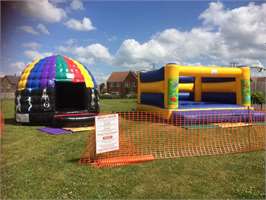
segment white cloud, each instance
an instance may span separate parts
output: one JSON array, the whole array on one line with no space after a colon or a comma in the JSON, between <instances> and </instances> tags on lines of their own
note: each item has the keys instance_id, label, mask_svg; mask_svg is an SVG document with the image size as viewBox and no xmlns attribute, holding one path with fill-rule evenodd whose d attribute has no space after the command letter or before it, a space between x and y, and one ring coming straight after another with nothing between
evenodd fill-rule
<instances>
[{"instance_id":1,"label":"white cloud","mask_svg":"<svg viewBox=\"0 0 266 200\"><path fill-rule=\"evenodd\" d=\"M65 16L66 18L66 12L61 8L59 8L55 5L51 3L47 0L30 0L32 1L19 2L20 4L20 6L24 13L31 16L43 21L52 23L61 21Z\"/></svg>"},{"instance_id":2,"label":"white cloud","mask_svg":"<svg viewBox=\"0 0 266 200\"><path fill-rule=\"evenodd\" d=\"M65 0L49 0L49 2L53 3L51 4L56 4L65 3L67 1Z\"/></svg>"},{"instance_id":3,"label":"white cloud","mask_svg":"<svg viewBox=\"0 0 266 200\"><path fill-rule=\"evenodd\" d=\"M19 28L23 31L27 33L29 33L35 35L43 34L50 35L50 33L46 27L46 26L42 24L39 24L35 27L37 28L35 28L31 26L20 26Z\"/></svg>"},{"instance_id":4,"label":"white cloud","mask_svg":"<svg viewBox=\"0 0 266 200\"><path fill-rule=\"evenodd\" d=\"M124 41L116 53L116 57L115 61L117 65L126 66L131 66L140 67L144 65L146 66L150 66L153 64L163 64L169 62L174 62L181 63L199 57L206 56L205 54L215 47L215 43L214 43L217 39L217 35L210 33L203 29L199 28L195 28L188 32L181 32L175 29L167 29L162 32L156 34L148 41L141 44L137 41L133 39L129 39Z\"/></svg>"},{"instance_id":5,"label":"white cloud","mask_svg":"<svg viewBox=\"0 0 266 200\"><path fill-rule=\"evenodd\" d=\"M39 43L35 42L31 42L27 43L23 43L22 46L26 48L33 49L37 49L41 47L41 45Z\"/></svg>"},{"instance_id":6,"label":"white cloud","mask_svg":"<svg viewBox=\"0 0 266 200\"><path fill-rule=\"evenodd\" d=\"M18 61L20 62L11 63L10 66L12 68L14 68L14 71L20 71L24 69L26 65L24 62Z\"/></svg>"},{"instance_id":7,"label":"white cloud","mask_svg":"<svg viewBox=\"0 0 266 200\"><path fill-rule=\"evenodd\" d=\"M210 3L209 8L200 15L200 18L204 20L204 24L206 24L214 27L218 27L220 32L224 38L228 43L230 42L232 47L239 47L245 45L248 47L256 47L261 48L266 41L265 36L266 38L266 4L258 5L251 3L248 6L236 8L232 10L225 10L222 4L218 2L219 3Z\"/></svg>"},{"instance_id":8,"label":"white cloud","mask_svg":"<svg viewBox=\"0 0 266 200\"><path fill-rule=\"evenodd\" d=\"M20 26L19 28L23 31L27 33L33 34L34 35L38 35L39 33L39 32L35 30L32 26Z\"/></svg>"},{"instance_id":9,"label":"white cloud","mask_svg":"<svg viewBox=\"0 0 266 200\"><path fill-rule=\"evenodd\" d=\"M134 39L128 39L124 41L118 50L115 57L115 61L116 65L133 67L142 66L151 66L152 63L161 64L173 61L184 63L198 62L203 63L214 63L218 65L224 65L234 61L240 64L251 64L260 59L266 65L266 60L265 56L266 52L266 4L256 5L252 3L248 5L230 10L225 8L221 2L209 3L209 8L204 11L199 17L203 22L201 26L195 27L188 31L180 31L176 29L167 29L154 35L147 42L140 43Z\"/></svg>"},{"instance_id":10,"label":"white cloud","mask_svg":"<svg viewBox=\"0 0 266 200\"><path fill-rule=\"evenodd\" d=\"M12 74L19 75L26 66L27 64L22 61L12 62L11 61L7 63L6 64L4 68L5 69L1 68L1 70L2 70L4 71L0 71L0 77L1 75Z\"/></svg>"},{"instance_id":11,"label":"white cloud","mask_svg":"<svg viewBox=\"0 0 266 200\"><path fill-rule=\"evenodd\" d=\"M110 60L111 58L111 56L107 48L102 45L98 43L94 44L92 44L86 47L80 47L76 49L77 54L81 56L85 56L90 55L97 59L102 60Z\"/></svg>"},{"instance_id":12,"label":"white cloud","mask_svg":"<svg viewBox=\"0 0 266 200\"><path fill-rule=\"evenodd\" d=\"M27 50L25 51L24 52L25 56L31 60L38 59L36 58L41 58L45 57L50 56L54 53L50 52L40 52L36 50Z\"/></svg>"},{"instance_id":13,"label":"white cloud","mask_svg":"<svg viewBox=\"0 0 266 200\"><path fill-rule=\"evenodd\" d=\"M64 43L69 46L71 45L74 45L76 43L76 39L71 38L69 39Z\"/></svg>"},{"instance_id":14,"label":"white cloud","mask_svg":"<svg viewBox=\"0 0 266 200\"><path fill-rule=\"evenodd\" d=\"M42 24L38 24L37 27L38 30L42 33L48 35L50 35L50 33L46 27L46 26Z\"/></svg>"},{"instance_id":15,"label":"white cloud","mask_svg":"<svg viewBox=\"0 0 266 200\"><path fill-rule=\"evenodd\" d=\"M109 76L110 75L97 70L95 70L92 72L95 79L96 79L97 85L100 85L101 83L105 83Z\"/></svg>"},{"instance_id":16,"label":"white cloud","mask_svg":"<svg viewBox=\"0 0 266 200\"><path fill-rule=\"evenodd\" d=\"M84 8L83 4L81 0L73 0L70 5L71 9L76 10L83 10Z\"/></svg>"},{"instance_id":17,"label":"white cloud","mask_svg":"<svg viewBox=\"0 0 266 200\"><path fill-rule=\"evenodd\" d=\"M108 48L98 43L86 46L77 46L71 40L68 45L59 47L62 52L67 52L74 55L79 60L87 64L91 64L100 61L115 66L123 66L137 69L152 68L153 65L158 66L170 62L175 62L183 64L194 63L208 65L229 65L232 61L241 64L245 64L249 65L257 63L259 61L266 66L266 4L256 5L252 3L235 9L225 9L222 3L218 2L214 3L210 3L208 8L198 18L203 21L200 26L192 28L184 32L174 28L167 29L152 35L150 39L142 43L133 38L124 40L114 55L111 55Z\"/></svg>"},{"instance_id":18,"label":"white cloud","mask_svg":"<svg viewBox=\"0 0 266 200\"><path fill-rule=\"evenodd\" d=\"M71 46L73 45L65 46L61 46L59 47L59 51L66 53L72 54L81 62L85 64L94 64L96 61L99 62L111 63L113 58L112 57L112 56L106 47L98 43L97 43L86 46Z\"/></svg>"},{"instance_id":19,"label":"white cloud","mask_svg":"<svg viewBox=\"0 0 266 200\"><path fill-rule=\"evenodd\" d=\"M116 41L118 39L117 36L114 35L109 37L106 39L110 42Z\"/></svg>"},{"instance_id":20,"label":"white cloud","mask_svg":"<svg viewBox=\"0 0 266 200\"><path fill-rule=\"evenodd\" d=\"M82 21L79 21L75 19L71 19L64 23L68 28L73 29L79 31L90 31L95 29L95 28L92 24L91 20L87 17L84 17Z\"/></svg>"}]
</instances>

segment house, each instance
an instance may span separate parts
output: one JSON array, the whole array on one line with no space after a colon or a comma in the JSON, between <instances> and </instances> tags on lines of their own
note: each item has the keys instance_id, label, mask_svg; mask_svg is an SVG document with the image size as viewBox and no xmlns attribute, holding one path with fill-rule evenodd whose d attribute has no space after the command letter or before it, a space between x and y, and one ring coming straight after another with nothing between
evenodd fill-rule
<instances>
[{"instance_id":1,"label":"house","mask_svg":"<svg viewBox=\"0 0 266 200\"><path fill-rule=\"evenodd\" d=\"M18 76L6 75L0 78L0 95L1 93L0 97L1 99L6 98L14 98L15 95L14 94L16 90L17 84L19 80L19 78Z\"/></svg>"},{"instance_id":2,"label":"house","mask_svg":"<svg viewBox=\"0 0 266 200\"><path fill-rule=\"evenodd\" d=\"M16 90L17 84L19 80L19 77L18 76L6 75L5 76L1 78L1 92L15 92Z\"/></svg>"},{"instance_id":3,"label":"house","mask_svg":"<svg viewBox=\"0 0 266 200\"><path fill-rule=\"evenodd\" d=\"M266 90L266 77L252 77L251 80L251 90L254 91L260 91L265 92Z\"/></svg>"},{"instance_id":4,"label":"house","mask_svg":"<svg viewBox=\"0 0 266 200\"><path fill-rule=\"evenodd\" d=\"M131 71L126 71L128 72L112 72L107 81L107 92L111 94L115 94L119 95L124 96L131 93L136 93L137 87L137 77L136 73Z\"/></svg>"}]
</instances>

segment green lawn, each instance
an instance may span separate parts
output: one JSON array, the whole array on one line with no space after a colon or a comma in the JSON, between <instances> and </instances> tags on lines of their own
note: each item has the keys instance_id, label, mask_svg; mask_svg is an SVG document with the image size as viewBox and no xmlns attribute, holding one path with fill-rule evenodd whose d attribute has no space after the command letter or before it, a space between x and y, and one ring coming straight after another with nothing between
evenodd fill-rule
<instances>
[{"instance_id":1,"label":"green lawn","mask_svg":"<svg viewBox=\"0 0 266 200\"><path fill-rule=\"evenodd\" d=\"M2 107L6 122L4 134L1 139L1 199L77 199L100 198L192 198L207 199L205 198L234 199L265 199L265 172L264 151L240 154L217 156L195 157L173 159L159 160L142 164L112 168L99 169L88 166L82 166L77 163L86 145L87 133L83 132L70 135L63 135L55 136L43 134L36 130L37 126L18 126L13 123L13 114L14 105L12 101L2 101ZM135 100L103 100L101 103L102 111L106 112L117 111L124 111L134 109Z\"/></svg>"}]
</instances>

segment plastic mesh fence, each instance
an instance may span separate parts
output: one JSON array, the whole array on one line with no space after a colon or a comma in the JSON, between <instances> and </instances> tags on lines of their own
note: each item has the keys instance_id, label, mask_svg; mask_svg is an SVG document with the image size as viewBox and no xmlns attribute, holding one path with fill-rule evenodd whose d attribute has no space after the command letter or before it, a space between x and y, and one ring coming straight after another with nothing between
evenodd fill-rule
<instances>
[{"instance_id":1,"label":"plastic mesh fence","mask_svg":"<svg viewBox=\"0 0 266 200\"><path fill-rule=\"evenodd\" d=\"M232 113L222 114L220 110L215 113L209 114L197 113L197 115L180 116L167 120L162 118L159 113L141 112L131 112L119 113L119 150L106 153L95 154L95 133L89 134L86 149L80 160L80 163L87 164L91 164L98 167L107 167L116 166L158 159L208 155L213 155L252 151L265 149L265 143L266 111L250 111L250 113L241 114L236 114Z\"/></svg>"}]
</instances>

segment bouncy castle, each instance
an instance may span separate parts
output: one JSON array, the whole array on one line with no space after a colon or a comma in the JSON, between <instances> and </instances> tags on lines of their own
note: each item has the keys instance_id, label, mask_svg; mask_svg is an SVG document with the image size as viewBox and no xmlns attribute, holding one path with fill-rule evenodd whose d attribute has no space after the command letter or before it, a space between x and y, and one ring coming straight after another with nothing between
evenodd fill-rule
<instances>
[{"instance_id":1,"label":"bouncy castle","mask_svg":"<svg viewBox=\"0 0 266 200\"><path fill-rule=\"evenodd\" d=\"M234 68L226 67L185 66L170 63L157 70L145 72L140 72L138 75L138 101L137 110L142 111L158 112L162 114L163 118L168 119L175 118L190 119L195 121L193 122L203 122L206 115L207 116L215 115L224 116L224 121L232 121L235 115L237 117L242 116L250 120L250 116L260 118L259 114L252 110L251 106L250 87L250 71L249 67Z\"/></svg>"},{"instance_id":2,"label":"bouncy castle","mask_svg":"<svg viewBox=\"0 0 266 200\"><path fill-rule=\"evenodd\" d=\"M84 122L86 123L93 120L93 115L99 112L98 95L96 88L96 83L94 78L89 70L85 66L74 60L65 56L58 55L54 55L42 59L38 59L28 65L23 71L19 80L15 97L15 111L16 115L15 117L17 122L28 123L34 122L39 123L51 123L58 124L62 122Z\"/></svg>"}]
</instances>

